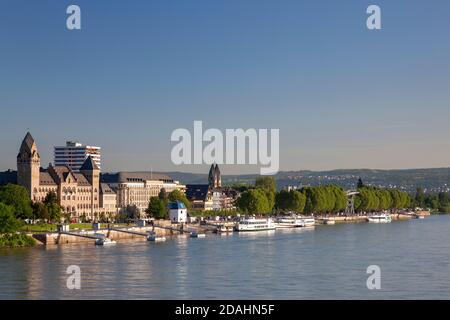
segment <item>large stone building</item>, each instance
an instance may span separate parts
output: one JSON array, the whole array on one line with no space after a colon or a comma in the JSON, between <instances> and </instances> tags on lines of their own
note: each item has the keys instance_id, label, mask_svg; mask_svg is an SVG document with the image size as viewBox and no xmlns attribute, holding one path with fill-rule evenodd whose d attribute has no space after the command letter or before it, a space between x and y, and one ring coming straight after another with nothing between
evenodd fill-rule
<instances>
[{"instance_id":1,"label":"large stone building","mask_svg":"<svg viewBox=\"0 0 450 320\"><path fill-rule=\"evenodd\" d=\"M186 186L181 184L177 181L175 181L166 174L149 172L117 172L119 173L107 174L102 174L102 183L107 183L112 190L117 194L117 207L120 211L130 205L135 205L141 215L145 215L145 211L148 207L149 202L151 197L155 197L159 195L161 189L165 189L167 193L177 190L185 193Z\"/></svg>"},{"instance_id":2,"label":"large stone building","mask_svg":"<svg viewBox=\"0 0 450 320\"><path fill-rule=\"evenodd\" d=\"M101 204L101 197L105 196L101 194L100 181L100 170L91 156L87 158L79 169L79 172L75 172L67 166L54 166L50 165L47 169L40 168L40 156L38 152L37 146L31 134L27 133L21 144L19 152L17 156L17 183L28 190L31 200L37 202L43 201L49 192L55 192L63 212L70 213L73 220L78 220L83 216L88 220L97 220L101 213L115 213L115 208L105 211Z\"/></svg>"}]
</instances>

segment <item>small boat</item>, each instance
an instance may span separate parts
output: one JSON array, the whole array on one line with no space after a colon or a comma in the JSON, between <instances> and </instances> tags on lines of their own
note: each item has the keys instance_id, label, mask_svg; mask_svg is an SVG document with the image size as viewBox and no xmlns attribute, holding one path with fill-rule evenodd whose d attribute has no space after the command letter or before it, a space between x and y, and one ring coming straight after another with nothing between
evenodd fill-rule
<instances>
[{"instance_id":1,"label":"small boat","mask_svg":"<svg viewBox=\"0 0 450 320\"><path fill-rule=\"evenodd\" d=\"M328 225L334 225L336 223L335 219L323 219L323 224Z\"/></svg>"},{"instance_id":2,"label":"small boat","mask_svg":"<svg viewBox=\"0 0 450 320\"><path fill-rule=\"evenodd\" d=\"M305 227L315 226L316 221L315 220L314 218L302 218Z\"/></svg>"},{"instance_id":3,"label":"small boat","mask_svg":"<svg viewBox=\"0 0 450 320\"><path fill-rule=\"evenodd\" d=\"M190 234L191 239L192 238L204 238L206 235L204 233L192 232Z\"/></svg>"},{"instance_id":4,"label":"small boat","mask_svg":"<svg viewBox=\"0 0 450 320\"><path fill-rule=\"evenodd\" d=\"M418 219L423 219L426 217L422 215L415 215L415 218Z\"/></svg>"},{"instance_id":5,"label":"small boat","mask_svg":"<svg viewBox=\"0 0 450 320\"><path fill-rule=\"evenodd\" d=\"M232 229L227 227L228 226L223 225L219 225L214 231L216 233L225 233L232 232Z\"/></svg>"},{"instance_id":6,"label":"small boat","mask_svg":"<svg viewBox=\"0 0 450 320\"><path fill-rule=\"evenodd\" d=\"M152 232L151 231L147 237L148 242L149 241L156 242L162 242L166 241L166 238L163 236L157 236L156 233Z\"/></svg>"},{"instance_id":7,"label":"small boat","mask_svg":"<svg viewBox=\"0 0 450 320\"><path fill-rule=\"evenodd\" d=\"M101 245L105 246L110 245L115 245L116 243L116 241L111 239L104 236L103 237L99 237L95 242L96 245Z\"/></svg>"},{"instance_id":8,"label":"small boat","mask_svg":"<svg viewBox=\"0 0 450 320\"><path fill-rule=\"evenodd\" d=\"M291 228L304 227L305 225L304 219L299 219L295 217L280 217L275 220L275 226L277 229L280 228Z\"/></svg>"},{"instance_id":9,"label":"small boat","mask_svg":"<svg viewBox=\"0 0 450 320\"><path fill-rule=\"evenodd\" d=\"M272 219L257 219L253 217L252 218L242 219L238 222L237 223L235 227L235 230L239 232L248 231L258 231L275 230L275 225Z\"/></svg>"},{"instance_id":10,"label":"small boat","mask_svg":"<svg viewBox=\"0 0 450 320\"><path fill-rule=\"evenodd\" d=\"M367 219L369 223L389 223L392 221L392 217L388 214L378 214L376 215L368 216Z\"/></svg>"}]
</instances>

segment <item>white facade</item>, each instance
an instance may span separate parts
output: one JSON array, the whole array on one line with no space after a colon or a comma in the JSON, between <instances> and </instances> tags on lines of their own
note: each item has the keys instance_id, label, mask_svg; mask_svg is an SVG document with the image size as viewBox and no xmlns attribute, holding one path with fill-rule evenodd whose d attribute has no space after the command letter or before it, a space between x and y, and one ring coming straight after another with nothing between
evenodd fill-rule
<instances>
[{"instance_id":1,"label":"white facade","mask_svg":"<svg viewBox=\"0 0 450 320\"><path fill-rule=\"evenodd\" d=\"M66 166L74 171L78 171L88 156L91 156L97 166L101 169L101 148L94 146L87 146L82 144L78 142L67 141L65 146L54 146L54 166Z\"/></svg>"},{"instance_id":2,"label":"white facade","mask_svg":"<svg viewBox=\"0 0 450 320\"><path fill-rule=\"evenodd\" d=\"M169 217L172 223L186 223L187 221L187 210L185 206L182 202L177 201L169 204Z\"/></svg>"}]
</instances>

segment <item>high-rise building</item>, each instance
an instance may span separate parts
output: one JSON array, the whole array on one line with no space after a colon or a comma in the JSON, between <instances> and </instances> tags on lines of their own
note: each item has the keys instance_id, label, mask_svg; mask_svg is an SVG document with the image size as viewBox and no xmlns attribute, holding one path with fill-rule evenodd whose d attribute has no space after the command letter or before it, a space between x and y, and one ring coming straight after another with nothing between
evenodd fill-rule
<instances>
[{"instance_id":1,"label":"high-rise building","mask_svg":"<svg viewBox=\"0 0 450 320\"><path fill-rule=\"evenodd\" d=\"M19 152L17 156L17 183L26 188L32 201L36 202L40 202L44 201L49 192L54 192L56 195L63 212L71 214L71 219L79 220L84 215L86 219L93 220L98 219L100 213L115 213L115 210L107 210L100 206L100 197L103 196L100 187L100 171L93 158L89 156L85 159L80 167L78 172L75 172L65 165L60 165L50 166L46 169L40 168L40 158L36 143L30 133L27 133L21 144Z\"/></svg>"},{"instance_id":2,"label":"high-rise building","mask_svg":"<svg viewBox=\"0 0 450 320\"><path fill-rule=\"evenodd\" d=\"M65 146L58 146L54 147L54 166L67 166L72 170L78 172L86 159L90 156L98 167L101 170L101 148L94 146L86 146L79 142L67 141Z\"/></svg>"}]
</instances>

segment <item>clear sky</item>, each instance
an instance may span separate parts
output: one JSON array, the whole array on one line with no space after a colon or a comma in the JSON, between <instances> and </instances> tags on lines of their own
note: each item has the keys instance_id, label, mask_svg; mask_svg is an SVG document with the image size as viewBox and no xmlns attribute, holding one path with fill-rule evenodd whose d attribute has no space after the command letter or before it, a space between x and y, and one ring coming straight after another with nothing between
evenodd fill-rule
<instances>
[{"instance_id":1,"label":"clear sky","mask_svg":"<svg viewBox=\"0 0 450 320\"><path fill-rule=\"evenodd\" d=\"M192 129L194 120L202 120L206 128L280 128L280 165L282 170L354 168L450 167L450 0L345 1L297 0L197 0L145 1L41 0L37 1L0 0L0 170L14 168L19 145L28 129L35 138L45 167L52 159L53 146L72 140L103 147L103 170L174 170L200 172L206 168L195 166L176 167L170 162L171 132L177 128ZM380 5L382 12L382 30L370 31L366 28L366 9L370 3ZM82 13L82 31L66 30L66 7L71 4L80 5ZM234 166L223 169L225 173L254 172L254 167Z\"/></svg>"}]
</instances>

